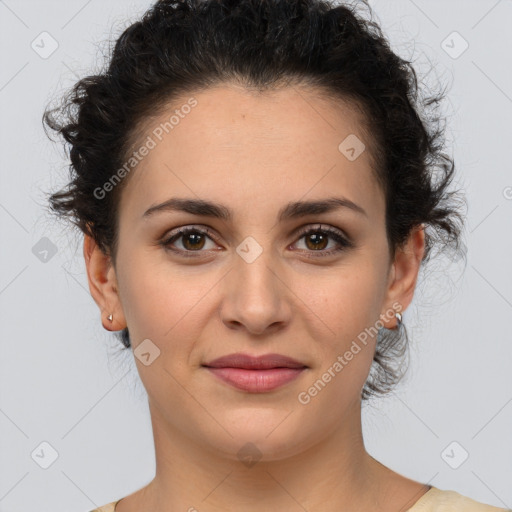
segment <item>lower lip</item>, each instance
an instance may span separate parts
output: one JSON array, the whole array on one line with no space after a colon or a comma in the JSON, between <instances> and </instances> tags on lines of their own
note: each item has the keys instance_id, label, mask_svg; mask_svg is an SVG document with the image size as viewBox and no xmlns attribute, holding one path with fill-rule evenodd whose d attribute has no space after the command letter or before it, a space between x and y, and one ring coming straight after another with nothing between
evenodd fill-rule
<instances>
[{"instance_id":1,"label":"lower lip","mask_svg":"<svg viewBox=\"0 0 512 512\"><path fill-rule=\"evenodd\" d=\"M263 392L270 391L283 385L297 378L306 368L275 368L263 370L252 370L228 367L217 368L205 367L219 378L239 389L250 392Z\"/></svg>"}]
</instances>

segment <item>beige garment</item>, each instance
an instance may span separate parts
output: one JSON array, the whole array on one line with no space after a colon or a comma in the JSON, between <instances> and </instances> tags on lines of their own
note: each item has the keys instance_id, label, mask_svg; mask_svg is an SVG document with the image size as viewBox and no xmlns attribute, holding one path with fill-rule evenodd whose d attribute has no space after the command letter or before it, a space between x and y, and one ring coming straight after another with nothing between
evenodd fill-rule
<instances>
[{"instance_id":1,"label":"beige garment","mask_svg":"<svg viewBox=\"0 0 512 512\"><path fill-rule=\"evenodd\" d=\"M452 490L441 490L433 486L431 489L421 496L419 500L410 508L405 512L512 512L512 509L500 508L488 505L475 501ZM115 504L121 500L117 500L101 507L89 512L114 512Z\"/></svg>"},{"instance_id":2,"label":"beige garment","mask_svg":"<svg viewBox=\"0 0 512 512\"><path fill-rule=\"evenodd\" d=\"M420 499L406 512L508 512L506 509L492 506L475 501L452 490L441 490L433 486L429 491L420 497Z\"/></svg>"}]
</instances>

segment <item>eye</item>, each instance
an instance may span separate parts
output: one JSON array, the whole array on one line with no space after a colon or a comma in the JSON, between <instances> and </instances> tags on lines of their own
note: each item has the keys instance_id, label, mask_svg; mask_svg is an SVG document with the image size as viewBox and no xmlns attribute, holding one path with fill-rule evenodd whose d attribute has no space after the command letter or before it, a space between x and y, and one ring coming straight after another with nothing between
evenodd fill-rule
<instances>
[{"instance_id":1,"label":"eye","mask_svg":"<svg viewBox=\"0 0 512 512\"><path fill-rule=\"evenodd\" d=\"M304 228L295 236L299 236L299 240L304 238L306 245L306 252L319 253L307 257L319 257L332 255L354 246L354 244L344 236L340 230L331 227L321 225L311 228ZM209 250L205 246L207 238L214 243L214 235L210 230L190 226L177 229L171 235L160 242L160 244L167 249L186 257L196 257L196 255L191 253L206 252L201 249ZM328 251L324 250L329 239L333 240L337 243L337 247ZM173 246L178 239L183 247L180 249ZM214 247L209 249L218 250Z\"/></svg>"},{"instance_id":2,"label":"eye","mask_svg":"<svg viewBox=\"0 0 512 512\"><path fill-rule=\"evenodd\" d=\"M170 250L181 254L187 257L190 256L196 256L186 252L204 252L200 250L204 248L206 238L212 240L211 233L208 229L200 229L192 226L180 228L171 234L171 236L163 240L161 243L164 247ZM172 247L175 241L181 239L181 243L184 249L177 249Z\"/></svg>"},{"instance_id":3,"label":"eye","mask_svg":"<svg viewBox=\"0 0 512 512\"><path fill-rule=\"evenodd\" d=\"M306 247L309 252L318 253L311 256L312 257L316 257L331 256L355 245L343 235L340 231L332 227L319 225L318 227L302 229L299 233L300 239L304 238ZM338 247L329 251L324 250L329 239L333 240L337 243Z\"/></svg>"}]
</instances>

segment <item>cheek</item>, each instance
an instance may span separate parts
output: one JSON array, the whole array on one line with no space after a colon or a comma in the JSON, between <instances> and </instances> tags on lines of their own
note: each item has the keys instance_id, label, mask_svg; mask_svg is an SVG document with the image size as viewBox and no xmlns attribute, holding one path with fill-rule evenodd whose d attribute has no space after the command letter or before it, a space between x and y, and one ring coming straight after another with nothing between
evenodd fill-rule
<instances>
[{"instance_id":1,"label":"cheek","mask_svg":"<svg viewBox=\"0 0 512 512\"><path fill-rule=\"evenodd\" d=\"M312 299L311 309L317 311L322 323L329 326L328 330L321 328L323 334L310 333L311 338L323 341L314 345L320 364L308 384L309 388L303 390L314 404L312 409L318 408L318 414L324 415L327 423L340 421L349 406L359 399L363 387L368 377L374 356L378 329L375 325L379 313L375 293L375 279L370 275L359 276L355 275L331 281L324 294L316 294ZM325 404L337 404L334 408L329 407Z\"/></svg>"},{"instance_id":2,"label":"cheek","mask_svg":"<svg viewBox=\"0 0 512 512\"><path fill-rule=\"evenodd\" d=\"M214 284L214 279L210 280L207 275L197 279L185 273L180 274L179 270L168 262L156 264L151 256L132 256L128 261L119 262L119 288L122 306L130 332L133 348L145 338L153 340L161 348L172 352L175 348L171 341L179 335L180 343L176 346L182 349L186 347L187 332L191 337L201 324L198 317L202 302Z\"/></svg>"},{"instance_id":3,"label":"cheek","mask_svg":"<svg viewBox=\"0 0 512 512\"><path fill-rule=\"evenodd\" d=\"M322 274L303 276L297 275L294 279L295 283L295 293L327 328L327 332L341 334L343 338L354 336L366 328L376 324L381 311L384 284L381 280L380 272L369 262L365 263L362 258L355 264L348 264L338 269L332 269Z\"/></svg>"},{"instance_id":4,"label":"cheek","mask_svg":"<svg viewBox=\"0 0 512 512\"><path fill-rule=\"evenodd\" d=\"M361 258L356 265L348 265L315 281L315 288L311 288L311 279L299 281L301 287L300 296L305 297L304 301L317 318L316 325L320 326L317 332L310 331L310 338L324 341L315 345L315 351L321 364L315 377L320 379L317 387L323 389L321 393L324 398L319 401L332 400L338 403L351 400L358 396L368 376L373 359L379 326L378 322L381 306L382 288L377 267ZM338 414L343 408L332 414ZM312 329L312 322L307 328Z\"/></svg>"}]
</instances>

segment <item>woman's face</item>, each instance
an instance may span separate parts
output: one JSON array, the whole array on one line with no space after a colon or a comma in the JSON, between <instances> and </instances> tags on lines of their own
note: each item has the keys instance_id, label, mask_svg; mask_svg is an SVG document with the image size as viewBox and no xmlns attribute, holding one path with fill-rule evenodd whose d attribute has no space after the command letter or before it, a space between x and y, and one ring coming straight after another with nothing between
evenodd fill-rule
<instances>
[{"instance_id":1,"label":"woman's face","mask_svg":"<svg viewBox=\"0 0 512 512\"><path fill-rule=\"evenodd\" d=\"M405 259L400 271L388 259L384 196L370 172L369 144L362 133L358 113L315 96L311 90L291 88L259 96L225 85L184 98L147 127L140 139L140 163L132 172L120 202L119 243L115 270L111 268L105 286L112 285L117 294L102 302L106 313L113 312L116 330L128 326L138 371L148 394L153 417L168 432L178 432L190 440L233 459L246 443L254 443L268 460L296 454L349 425L359 413L360 395L372 362L378 328L395 326L394 312L406 308L411 298L419 262ZM202 365L235 352L256 356L275 352L292 358L307 366L294 379L271 390L257 392L240 389L224 381ZM196 214L172 208L146 211L173 198L207 201L231 213L229 218L218 218L206 207ZM357 207L338 206L304 212L303 206L288 207L293 203L324 201L337 198L353 202ZM162 243L183 227L197 228L192 234L179 235L165 247ZM352 244L346 247L336 240L336 233ZM174 113L173 122L162 128Z\"/></svg>"}]
</instances>

